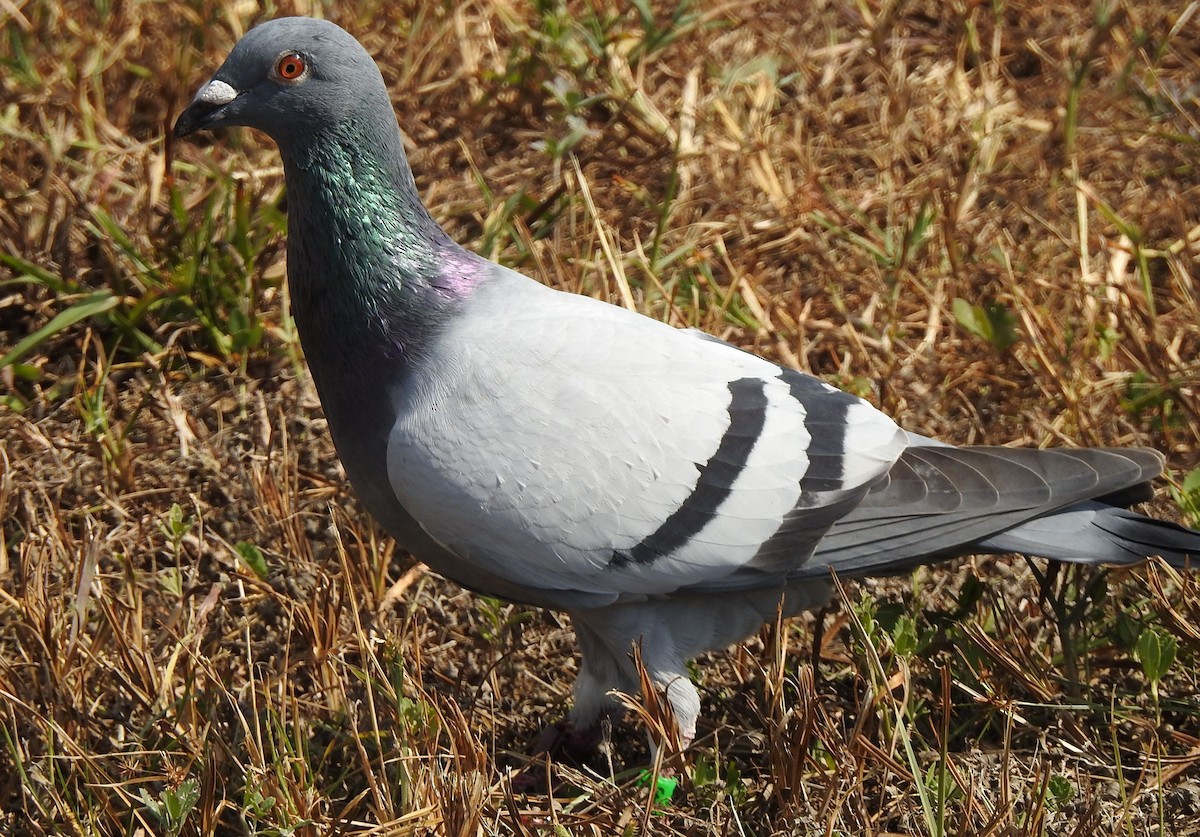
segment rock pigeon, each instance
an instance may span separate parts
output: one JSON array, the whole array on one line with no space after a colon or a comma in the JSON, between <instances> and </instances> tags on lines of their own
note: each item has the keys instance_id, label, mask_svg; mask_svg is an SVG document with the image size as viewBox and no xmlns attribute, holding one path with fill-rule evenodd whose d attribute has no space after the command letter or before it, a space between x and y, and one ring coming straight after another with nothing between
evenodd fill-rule
<instances>
[{"instance_id":1,"label":"rock pigeon","mask_svg":"<svg viewBox=\"0 0 1200 837\"><path fill-rule=\"evenodd\" d=\"M615 707L611 691L636 692L640 686L630 650L639 643L646 672L668 698L684 745L694 737L701 702L685 667L690 657L740 641L773 618L824 605L831 595L831 576L884 575L960 555L1011 552L1085 564L1129 564L1156 555L1179 567L1200 556L1200 532L1128 511L1163 469L1164 456L1147 449L1025 449L951 446L904 430L866 401L696 331L680 330L612 304L551 289L460 247L439 226L418 197L384 79L369 53L342 28L317 19L284 17L249 30L177 119L174 135L231 125L259 128L275 141L282 156L288 200L288 279L296 324L339 456L362 502L399 544L445 576L476 592L569 613L583 654L568 723L585 739Z\"/></svg>"}]
</instances>

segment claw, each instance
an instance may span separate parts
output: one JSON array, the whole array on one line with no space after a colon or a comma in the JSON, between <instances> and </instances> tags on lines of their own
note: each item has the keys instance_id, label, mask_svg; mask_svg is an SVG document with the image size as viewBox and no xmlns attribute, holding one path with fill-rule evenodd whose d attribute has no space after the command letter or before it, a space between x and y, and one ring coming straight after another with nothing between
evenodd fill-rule
<instances>
[{"instance_id":1,"label":"claw","mask_svg":"<svg viewBox=\"0 0 1200 837\"><path fill-rule=\"evenodd\" d=\"M561 719L544 727L535 739L530 754L534 761L512 778L512 789L519 793L533 793L545 789L545 779L542 770L543 761L540 757L545 756L550 762L574 766L583 766L593 763L600 751L600 745L606 740L604 724L601 720L589 726L578 728L569 719Z\"/></svg>"}]
</instances>

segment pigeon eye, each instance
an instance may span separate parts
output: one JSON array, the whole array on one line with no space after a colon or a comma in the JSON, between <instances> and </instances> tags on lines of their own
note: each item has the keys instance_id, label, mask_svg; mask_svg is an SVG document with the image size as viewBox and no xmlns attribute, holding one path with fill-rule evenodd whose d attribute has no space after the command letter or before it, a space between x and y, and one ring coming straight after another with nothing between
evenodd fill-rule
<instances>
[{"instance_id":1,"label":"pigeon eye","mask_svg":"<svg viewBox=\"0 0 1200 837\"><path fill-rule=\"evenodd\" d=\"M290 52L281 56L278 60L275 69L280 79L287 81L294 81L301 78L306 74L308 67L306 61L299 53Z\"/></svg>"}]
</instances>

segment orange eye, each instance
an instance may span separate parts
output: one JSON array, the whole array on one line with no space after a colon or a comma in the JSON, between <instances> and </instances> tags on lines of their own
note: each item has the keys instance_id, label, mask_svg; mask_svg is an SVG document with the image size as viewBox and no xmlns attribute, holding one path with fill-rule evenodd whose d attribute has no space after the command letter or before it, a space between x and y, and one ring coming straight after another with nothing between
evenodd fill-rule
<instances>
[{"instance_id":1,"label":"orange eye","mask_svg":"<svg viewBox=\"0 0 1200 837\"><path fill-rule=\"evenodd\" d=\"M288 81L296 80L302 77L307 71L307 65L304 58L300 54L294 52L287 53L280 57L276 65L276 73L282 79Z\"/></svg>"}]
</instances>

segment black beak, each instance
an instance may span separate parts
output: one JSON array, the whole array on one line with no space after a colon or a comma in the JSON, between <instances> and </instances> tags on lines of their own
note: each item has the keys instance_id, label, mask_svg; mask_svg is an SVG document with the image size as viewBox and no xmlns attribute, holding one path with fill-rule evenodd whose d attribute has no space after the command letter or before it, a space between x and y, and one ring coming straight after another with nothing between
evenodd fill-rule
<instances>
[{"instance_id":1,"label":"black beak","mask_svg":"<svg viewBox=\"0 0 1200 837\"><path fill-rule=\"evenodd\" d=\"M200 89L190 104L181 112L174 125L173 134L175 138L184 137L198 130L213 126L220 121L228 105L235 101L239 94L234 88L224 81L213 79Z\"/></svg>"},{"instance_id":2,"label":"black beak","mask_svg":"<svg viewBox=\"0 0 1200 837\"><path fill-rule=\"evenodd\" d=\"M173 134L174 138L181 138L205 127L210 118L215 110L219 110L219 106L214 106L201 102L194 102L180 113L174 125Z\"/></svg>"}]
</instances>

